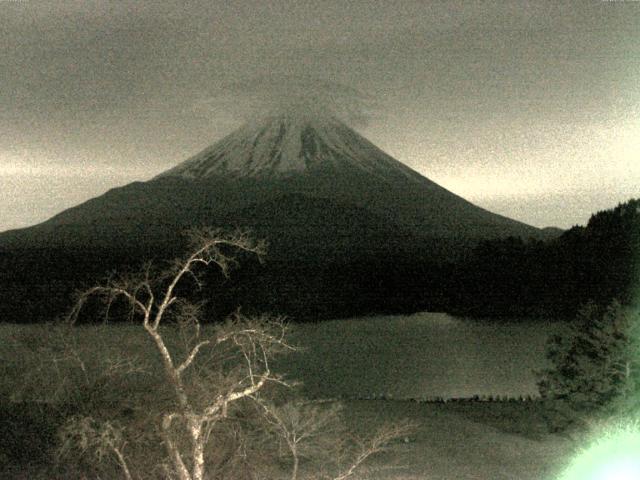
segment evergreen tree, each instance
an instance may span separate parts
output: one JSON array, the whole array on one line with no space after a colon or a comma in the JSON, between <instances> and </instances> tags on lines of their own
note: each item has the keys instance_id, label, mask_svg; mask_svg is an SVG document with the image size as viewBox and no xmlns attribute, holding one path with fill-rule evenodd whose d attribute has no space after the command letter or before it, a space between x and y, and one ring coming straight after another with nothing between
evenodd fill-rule
<instances>
[{"instance_id":1,"label":"evergreen tree","mask_svg":"<svg viewBox=\"0 0 640 480\"><path fill-rule=\"evenodd\" d=\"M538 373L539 377L538 387L543 398L551 401L557 414L553 421L555 428L561 428L577 422L585 421L590 417L617 414L627 414L636 412L639 405L638 396L640 392L640 314L614 300L607 308L591 302L581 308L576 318L563 333L555 335L550 339L547 349L547 357L550 367Z\"/></svg>"}]
</instances>

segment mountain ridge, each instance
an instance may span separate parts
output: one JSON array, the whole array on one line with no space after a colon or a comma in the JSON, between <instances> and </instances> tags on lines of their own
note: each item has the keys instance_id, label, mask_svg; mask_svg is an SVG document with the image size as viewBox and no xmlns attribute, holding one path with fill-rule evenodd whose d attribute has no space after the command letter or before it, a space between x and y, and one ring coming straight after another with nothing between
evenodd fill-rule
<instances>
[{"instance_id":1,"label":"mountain ridge","mask_svg":"<svg viewBox=\"0 0 640 480\"><path fill-rule=\"evenodd\" d=\"M247 228L270 244L265 265L242 259L243 268L230 283L213 275L207 296L217 298L211 314L216 319L240 305L251 309L318 318L355 315L375 311L414 311L446 305L452 263L466 256L480 241L512 236L541 239L547 235L542 230L480 208L407 167L337 119L328 117L277 115L246 125L185 161L146 182L131 182L62 212L39 225L0 234L0 317L17 321L46 319L63 312L72 291L82 285L92 284L109 271L134 269L147 259L163 263L187 248L182 232L196 227Z\"/></svg>"},{"instance_id":2,"label":"mountain ridge","mask_svg":"<svg viewBox=\"0 0 640 480\"><path fill-rule=\"evenodd\" d=\"M137 232L150 240L143 230L158 228L168 230L221 222L233 211L291 193L332 199L368 210L421 236L481 239L514 236L543 239L554 235L555 231L543 230L488 211L449 191L395 159L334 117L285 112L268 116L260 121L250 122L185 161L145 182L136 182L110 190L103 195L66 210L36 226L0 233L0 245L40 237L40 243L109 242L108 232L81 232L83 227L112 225L116 236L118 228L123 229L121 237ZM64 229L76 229L79 233L65 234Z\"/></svg>"}]
</instances>

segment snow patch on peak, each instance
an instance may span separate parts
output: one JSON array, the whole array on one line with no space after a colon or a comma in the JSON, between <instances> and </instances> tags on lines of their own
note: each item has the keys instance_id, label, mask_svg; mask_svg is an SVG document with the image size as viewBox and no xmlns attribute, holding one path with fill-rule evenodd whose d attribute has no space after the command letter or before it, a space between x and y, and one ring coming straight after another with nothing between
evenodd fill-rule
<instances>
[{"instance_id":1,"label":"snow patch on peak","mask_svg":"<svg viewBox=\"0 0 640 480\"><path fill-rule=\"evenodd\" d=\"M383 179L390 175L394 177L415 178L418 174L385 153L334 117L305 108L295 107L273 113L259 121L250 122L196 155L159 176L179 176L187 178L205 178L217 176L266 177L279 177L316 170L354 171L374 175Z\"/></svg>"}]
</instances>

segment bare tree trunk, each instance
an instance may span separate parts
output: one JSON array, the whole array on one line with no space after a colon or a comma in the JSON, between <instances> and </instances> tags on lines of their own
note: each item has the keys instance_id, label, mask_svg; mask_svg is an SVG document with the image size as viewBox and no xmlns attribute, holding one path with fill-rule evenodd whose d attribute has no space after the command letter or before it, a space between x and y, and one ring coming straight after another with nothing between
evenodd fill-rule
<instances>
[{"instance_id":1,"label":"bare tree trunk","mask_svg":"<svg viewBox=\"0 0 640 480\"><path fill-rule=\"evenodd\" d=\"M162 359L166 375L175 391L178 402L183 409L188 410L189 403L180 375L175 366L172 358L166 346L162 337L155 328L145 324L145 328L154 341Z\"/></svg>"},{"instance_id":2,"label":"bare tree trunk","mask_svg":"<svg viewBox=\"0 0 640 480\"><path fill-rule=\"evenodd\" d=\"M126 480L132 480L132 477L130 471L122 453L119 448L114 448L114 451L118 459L120 465L122 469L125 476Z\"/></svg>"},{"instance_id":3,"label":"bare tree trunk","mask_svg":"<svg viewBox=\"0 0 640 480\"><path fill-rule=\"evenodd\" d=\"M171 385L177 399L177 411L163 415L161 432L165 446L179 480L204 480L205 472L204 450L208 435L203 430L208 429L211 423L225 417L228 404L247 397L251 397L263 387L268 380L276 380L269 369L268 358L281 349L291 349L283 340L284 326L280 318L272 324L276 331L271 333L268 323L262 319L250 322L238 313L228 332L213 339L199 340L199 322L197 306L181 302L174 290L185 275L192 275L199 284L193 269L197 266L217 265L225 276L234 261L233 257L227 255L219 248L226 246L261 256L264 252L264 243L252 241L244 231L226 235L217 230L202 229L191 232L192 241L198 246L192 254L183 260L178 261L176 269L160 274L160 284L164 283L164 274L169 275L170 284L163 288L161 300L156 301L154 290L158 282L150 274L150 267L146 268L139 277L109 279L107 285L94 287L83 293L69 315L70 320L75 321L88 297L92 295L101 295L109 304L118 297L123 296L131 305L131 315L141 315L143 327L153 340L162 360L166 382ZM242 374L235 387L225 394L211 399L211 403L198 412L185 384L183 373L193 365L199 353L206 346L214 347L226 342L235 345L246 361L247 375ZM185 358L179 360L173 357L160 330L164 315L177 302L183 308L175 312L180 318L196 326L198 334ZM191 438L191 452L181 451L181 445L174 442L176 432L172 432L171 425L175 418L185 422L188 433ZM117 454L127 479L132 479L122 456ZM297 474L297 457L295 463L294 480ZM87 370L81 362L82 371Z\"/></svg>"},{"instance_id":4,"label":"bare tree trunk","mask_svg":"<svg viewBox=\"0 0 640 480\"><path fill-rule=\"evenodd\" d=\"M293 467L291 476L291 480L297 480L298 471L299 467L299 458L297 454L297 450L295 447L292 449L293 461Z\"/></svg>"},{"instance_id":5,"label":"bare tree trunk","mask_svg":"<svg viewBox=\"0 0 640 480\"><path fill-rule=\"evenodd\" d=\"M175 467L180 480L192 480L192 477L184 463L180 452L171 439L169 429L172 422L173 416L168 414L164 416L162 424L162 433L166 448Z\"/></svg>"},{"instance_id":6,"label":"bare tree trunk","mask_svg":"<svg viewBox=\"0 0 640 480\"><path fill-rule=\"evenodd\" d=\"M202 435L202 426L199 420L191 419L189 422L189 427L192 438L193 450L192 456L193 458L193 470L192 480L203 480L204 470L204 439Z\"/></svg>"}]
</instances>

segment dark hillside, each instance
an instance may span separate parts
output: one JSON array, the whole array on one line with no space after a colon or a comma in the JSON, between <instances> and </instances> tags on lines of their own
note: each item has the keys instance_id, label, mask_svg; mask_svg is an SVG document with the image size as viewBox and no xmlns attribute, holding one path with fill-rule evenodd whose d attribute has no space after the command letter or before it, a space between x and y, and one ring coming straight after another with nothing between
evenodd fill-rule
<instances>
[{"instance_id":1,"label":"dark hillside","mask_svg":"<svg viewBox=\"0 0 640 480\"><path fill-rule=\"evenodd\" d=\"M134 182L62 212L40 225L0 234L0 313L5 321L39 321L62 313L70 292L81 285L92 284L111 270L133 269L149 258L160 261L172 258L184 248L181 235L186 229L202 226L251 229L254 236L266 239L270 245L266 264L247 266L224 285L226 300L216 297L215 317L240 304L248 308L273 310L300 318L328 318L379 312L401 312L444 308L458 300L451 290L455 283L450 264L463 260L478 242L509 237L545 239L550 233L484 210L445 189L397 161L338 120L286 114L269 118L242 128L188 160L148 182Z\"/></svg>"},{"instance_id":2,"label":"dark hillside","mask_svg":"<svg viewBox=\"0 0 640 480\"><path fill-rule=\"evenodd\" d=\"M520 239L486 240L475 249L469 260L458 264L455 275L457 286L455 299L451 302L456 312L480 316L549 315L555 317L573 317L581 305L591 300L606 306L614 297L626 304L638 303L640 290L640 200L636 199L592 215L587 225L574 227L557 238L547 242L524 242Z\"/></svg>"}]
</instances>

